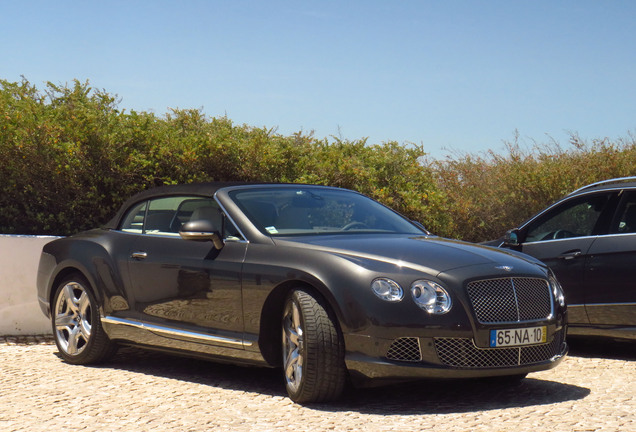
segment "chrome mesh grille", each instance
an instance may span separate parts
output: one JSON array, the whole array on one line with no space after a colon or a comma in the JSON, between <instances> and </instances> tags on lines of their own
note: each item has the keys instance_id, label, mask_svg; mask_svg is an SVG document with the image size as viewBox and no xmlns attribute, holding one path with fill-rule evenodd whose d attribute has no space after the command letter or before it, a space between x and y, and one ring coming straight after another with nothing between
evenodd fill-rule
<instances>
[{"instance_id":1,"label":"chrome mesh grille","mask_svg":"<svg viewBox=\"0 0 636 432\"><path fill-rule=\"evenodd\" d=\"M386 355L387 359L393 360L411 362L417 362L422 360L419 342L418 338L406 337L397 339L392 343Z\"/></svg>"},{"instance_id":2,"label":"chrome mesh grille","mask_svg":"<svg viewBox=\"0 0 636 432\"><path fill-rule=\"evenodd\" d=\"M482 323L498 323L536 320L548 318L551 313L551 301L549 285L546 280L535 278L520 278L503 278L483 280L470 282L467 286L467 291L478 321Z\"/></svg>"},{"instance_id":3,"label":"chrome mesh grille","mask_svg":"<svg viewBox=\"0 0 636 432\"><path fill-rule=\"evenodd\" d=\"M562 345L565 340L564 335L565 337L564 331L555 332L552 343L530 346L526 347L522 347L520 354L520 364L530 364L542 362L553 357L561 352Z\"/></svg>"},{"instance_id":4,"label":"chrome mesh grille","mask_svg":"<svg viewBox=\"0 0 636 432\"><path fill-rule=\"evenodd\" d=\"M443 364L454 367L473 368L493 368L526 365L543 362L559 354L564 340L563 331L558 331L554 336L552 343L520 347L498 348L479 348L474 345L472 339L464 338L435 338L434 342L438 357Z\"/></svg>"}]
</instances>

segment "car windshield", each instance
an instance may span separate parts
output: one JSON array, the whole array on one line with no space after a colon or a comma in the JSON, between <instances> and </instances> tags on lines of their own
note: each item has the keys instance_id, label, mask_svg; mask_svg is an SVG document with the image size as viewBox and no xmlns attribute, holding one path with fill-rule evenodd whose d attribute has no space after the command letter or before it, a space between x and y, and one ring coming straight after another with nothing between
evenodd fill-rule
<instances>
[{"instance_id":1,"label":"car windshield","mask_svg":"<svg viewBox=\"0 0 636 432\"><path fill-rule=\"evenodd\" d=\"M303 187L243 189L230 192L231 198L263 233L274 236L295 235L314 235L340 233L400 233L422 235L424 231L400 215L371 199L352 191L337 189Z\"/></svg>"}]
</instances>

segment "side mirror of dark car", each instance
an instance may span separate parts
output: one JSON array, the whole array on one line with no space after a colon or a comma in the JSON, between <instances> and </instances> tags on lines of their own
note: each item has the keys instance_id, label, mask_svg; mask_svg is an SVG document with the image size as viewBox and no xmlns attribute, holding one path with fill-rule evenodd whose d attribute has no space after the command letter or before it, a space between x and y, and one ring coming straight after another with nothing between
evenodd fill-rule
<instances>
[{"instance_id":1,"label":"side mirror of dark car","mask_svg":"<svg viewBox=\"0 0 636 432\"><path fill-rule=\"evenodd\" d=\"M187 240L204 241L213 241L215 249L219 250L223 248L224 244L218 229L211 221L202 219L200 220L195 220L187 222L180 229L179 233L182 238Z\"/></svg>"},{"instance_id":2,"label":"side mirror of dark car","mask_svg":"<svg viewBox=\"0 0 636 432\"><path fill-rule=\"evenodd\" d=\"M508 230L505 235L504 238L503 245L506 246L518 246L519 244L519 229L517 228L513 228L515 229Z\"/></svg>"}]
</instances>

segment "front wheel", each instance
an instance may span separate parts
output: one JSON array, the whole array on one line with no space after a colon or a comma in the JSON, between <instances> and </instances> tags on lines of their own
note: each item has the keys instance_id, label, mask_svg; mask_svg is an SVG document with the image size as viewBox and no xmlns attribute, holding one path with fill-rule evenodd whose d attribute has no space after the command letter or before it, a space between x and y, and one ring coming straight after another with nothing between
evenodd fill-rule
<instances>
[{"instance_id":1,"label":"front wheel","mask_svg":"<svg viewBox=\"0 0 636 432\"><path fill-rule=\"evenodd\" d=\"M100 362L113 354L116 348L102 329L97 303L89 288L88 282L82 276L75 275L66 279L58 285L54 298L51 316L54 338L59 351L63 359L72 364L88 364Z\"/></svg>"},{"instance_id":2,"label":"front wheel","mask_svg":"<svg viewBox=\"0 0 636 432\"><path fill-rule=\"evenodd\" d=\"M293 401L299 403L322 402L334 400L341 396L346 383L346 370L344 362L344 343L334 318L323 300L303 289L295 289L288 295L283 312L282 331L283 366L287 392Z\"/></svg>"}]
</instances>

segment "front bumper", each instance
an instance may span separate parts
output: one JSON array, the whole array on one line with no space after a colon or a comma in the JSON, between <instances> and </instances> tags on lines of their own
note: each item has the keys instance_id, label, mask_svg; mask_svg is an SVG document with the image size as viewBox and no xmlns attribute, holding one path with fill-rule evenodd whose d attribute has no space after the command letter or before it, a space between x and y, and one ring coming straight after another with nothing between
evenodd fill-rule
<instances>
[{"instance_id":1,"label":"front bumper","mask_svg":"<svg viewBox=\"0 0 636 432\"><path fill-rule=\"evenodd\" d=\"M371 385L375 382L398 381L426 378L466 378L489 377L524 374L551 369L559 364L569 351L565 338L566 328L563 327L553 333L551 338L547 343L517 347L483 348L476 346L472 338L450 337L411 337L392 339L382 339L359 335L346 335L345 342L347 353L345 359L352 381L359 386Z\"/></svg>"}]
</instances>

